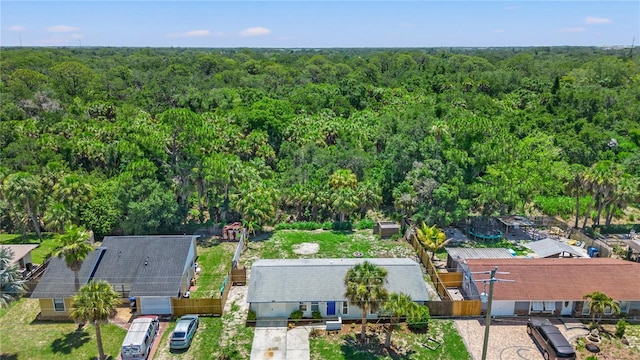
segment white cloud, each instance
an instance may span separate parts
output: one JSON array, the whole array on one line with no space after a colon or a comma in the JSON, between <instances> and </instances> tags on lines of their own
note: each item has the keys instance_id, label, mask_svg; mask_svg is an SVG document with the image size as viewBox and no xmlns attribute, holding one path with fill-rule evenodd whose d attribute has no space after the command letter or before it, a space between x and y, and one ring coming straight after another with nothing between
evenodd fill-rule
<instances>
[{"instance_id":1,"label":"white cloud","mask_svg":"<svg viewBox=\"0 0 640 360\"><path fill-rule=\"evenodd\" d=\"M69 36L73 39L82 39L85 37L81 34L74 33Z\"/></svg>"},{"instance_id":2,"label":"white cloud","mask_svg":"<svg viewBox=\"0 0 640 360\"><path fill-rule=\"evenodd\" d=\"M188 31L180 33L169 33L165 36L174 38L179 37L205 37L210 36L212 35L211 31L207 30L190 30L192 31Z\"/></svg>"},{"instance_id":3,"label":"white cloud","mask_svg":"<svg viewBox=\"0 0 640 360\"><path fill-rule=\"evenodd\" d=\"M248 36L246 37L255 36L260 36L267 35L271 33L271 30L267 28L261 27L251 27L253 28L248 28L241 31L240 34L242 36Z\"/></svg>"},{"instance_id":4,"label":"white cloud","mask_svg":"<svg viewBox=\"0 0 640 360\"><path fill-rule=\"evenodd\" d=\"M607 24L612 22L612 20L607 18L588 17L584 19L584 24L588 25L603 24Z\"/></svg>"},{"instance_id":5,"label":"white cloud","mask_svg":"<svg viewBox=\"0 0 640 360\"><path fill-rule=\"evenodd\" d=\"M570 27L568 28L562 28L557 30L557 32L583 32L587 30L583 27Z\"/></svg>"},{"instance_id":6,"label":"white cloud","mask_svg":"<svg viewBox=\"0 0 640 360\"><path fill-rule=\"evenodd\" d=\"M17 32L25 31L26 29L26 27L17 25L16 25L9 27L8 31Z\"/></svg>"},{"instance_id":7,"label":"white cloud","mask_svg":"<svg viewBox=\"0 0 640 360\"><path fill-rule=\"evenodd\" d=\"M58 26L53 26L46 29L47 31L57 33L68 32L72 32L79 31L80 29L76 27L69 26L63 25L56 25Z\"/></svg>"}]
</instances>

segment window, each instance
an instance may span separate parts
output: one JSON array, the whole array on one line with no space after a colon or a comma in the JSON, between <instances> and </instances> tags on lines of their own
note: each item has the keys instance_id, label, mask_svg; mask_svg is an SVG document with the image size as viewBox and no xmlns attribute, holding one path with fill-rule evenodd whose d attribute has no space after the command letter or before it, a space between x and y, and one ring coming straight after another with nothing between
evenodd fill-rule
<instances>
[{"instance_id":1,"label":"window","mask_svg":"<svg viewBox=\"0 0 640 360\"><path fill-rule=\"evenodd\" d=\"M613 313L612 310L611 306L606 306L604 309L603 314L606 315L611 315Z\"/></svg>"},{"instance_id":2,"label":"window","mask_svg":"<svg viewBox=\"0 0 640 360\"><path fill-rule=\"evenodd\" d=\"M345 302L342 302L342 314L344 315L348 315L349 305L347 301L343 301Z\"/></svg>"},{"instance_id":3,"label":"window","mask_svg":"<svg viewBox=\"0 0 640 360\"><path fill-rule=\"evenodd\" d=\"M319 311L319 303L317 302L312 302L311 305L311 310L312 312L317 311Z\"/></svg>"},{"instance_id":4,"label":"window","mask_svg":"<svg viewBox=\"0 0 640 360\"><path fill-rule=\"evenodd\" d=\"M64 299L53 299L54 309L54 311L59 312L64 312L65 310L65 306Z\"/></svg>"},{"instance_id":5,"label":"window","mask_svg":"<svg viewBox=\"0 0 640 360\"><path fill-rule=\"evenodd\" d=\"M531 310L536 312L540 312L544 310L544 307L543 302L539 301L535 301L531 303L533 304L532 305Z\"/></svg>"},{"instance_id":6,"label":"window","mask_svg":"<svg viewBox=\"0 0 640 360\"><path fill-rule=\"evenodd\" d=\"M545 311L551 312L555 311L555 302L553 301L545 301L544 304Z\"/></svg>"},{"instance_id":7,"label":"window","mask_svg":"<svg viewBox=\"0 0 640 360\"><path fill-rule=\"evenodd\" d=\"M303 311L307 311L308 307L308 304L305 302L300 302L299 305L299 310L305 312Z\"/></svg>"},{"instance_id":8,"label":"window","mask_svg":"<svg viewBox=\"0 0 640 360\"><path fill-rule=\"evenodd\" d=\"M589 301L585 301L583 302L582 315L589 315L590 313L590 306Z\"/></svg>"},{"instance_id":9,"label":"window","mask_svg":"<svg viewBox=\"0 0 640 360\"><path fill-rule=\"evenodd\" d=\"M630 304L630 302L628 301L621 301L619 305L620 309L620 313L625 314L629 312Z\"/></svg>"}]
</instances>

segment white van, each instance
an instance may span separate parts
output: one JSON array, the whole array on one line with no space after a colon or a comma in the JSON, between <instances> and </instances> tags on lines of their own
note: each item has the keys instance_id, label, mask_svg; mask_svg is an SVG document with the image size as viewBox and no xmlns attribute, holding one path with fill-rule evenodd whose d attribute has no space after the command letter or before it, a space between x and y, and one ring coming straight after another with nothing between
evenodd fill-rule
<instances>
[{"instance_id":1,"label":"white van","mask_svg":"<svg viewBox=\"0 0 640 360\"><path fill-rule=\"evenodd\" d=\"M137 359L135 360L145 359L148 357L159 329L159 322L158 317L154 315L142 316L134 319L131 325L122 344L121 355L122 360L128 360Z\"/></svg>"}]
</instances>

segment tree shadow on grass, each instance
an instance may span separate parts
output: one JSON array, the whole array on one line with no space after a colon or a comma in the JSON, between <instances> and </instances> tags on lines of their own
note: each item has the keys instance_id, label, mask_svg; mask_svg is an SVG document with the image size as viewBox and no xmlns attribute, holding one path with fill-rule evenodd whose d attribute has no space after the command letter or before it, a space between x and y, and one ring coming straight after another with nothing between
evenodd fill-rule
<instances>
[{"instance_id":1,"label":"tree shadow on grass","mask_svg":"<svg viewBox=\"0 0 640 360\"><path fill-rule=\"evenodd\" d=\"M74 348L75 349L79 348L88 342L90 339L89 333L80 329L79 331L73 331L64 335L62 338L55 339L51 345L51 349L55 355L55 353L70 354Z\"/></svg>"},{"instance_id":2,"label":"tree shadow on grass","mask_svg":"<svg viewBox=\"0 0 640 360\"><path fill-rule=\"evenodd\" d=\"M18 360L18 354L16 353L9 354L7 353L4 353L0 354L0 360Z\"/></svg>"},{"instance_id":3,"label":"tree shadow on grass","mask_svg":"<svg viewBox=\"0 0 640 360\"><path fill-rule=\"evenodd\" d=\"M366 338L364 343L360 341L359 335L352 334L344 337L344 340L341 346L341 350L346 359L357 359L370 360L388 357L394 359L409 359L414 354L414 350L396 348L392 347L388 349L380 342L380 339L377 334L367 334Z\"/></svg>"}]
</instances>

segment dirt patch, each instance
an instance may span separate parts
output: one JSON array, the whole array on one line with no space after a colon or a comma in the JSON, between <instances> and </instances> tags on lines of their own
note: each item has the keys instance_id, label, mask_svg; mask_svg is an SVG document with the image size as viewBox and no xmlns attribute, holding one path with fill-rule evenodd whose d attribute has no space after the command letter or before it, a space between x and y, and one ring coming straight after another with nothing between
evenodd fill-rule
<instances>
[{"instance_id":1,"label":"dirt patch","mask_svg":"<svg viewBox=\"0 0 640 360\"><path fill-rule=\"evenodd\" d=\"M118 307L116 310L116 315L110 322L115 324L125 329L128 329L131 321L133 317L133 313L129 307Z\"/></svg>"},{"instance_id":2,"label":"dirt patch","mask_svg":"<svg viewBox=\"0 0 640 360\"><path fill-rule=\"evenodd\" d=\"M304 255L309 255L319 253L317 252L321 249L318 243L309 243L305 242L303 243L297 244L293 246L293 252L297 254Z\"/></svg>"}]
</instances>

